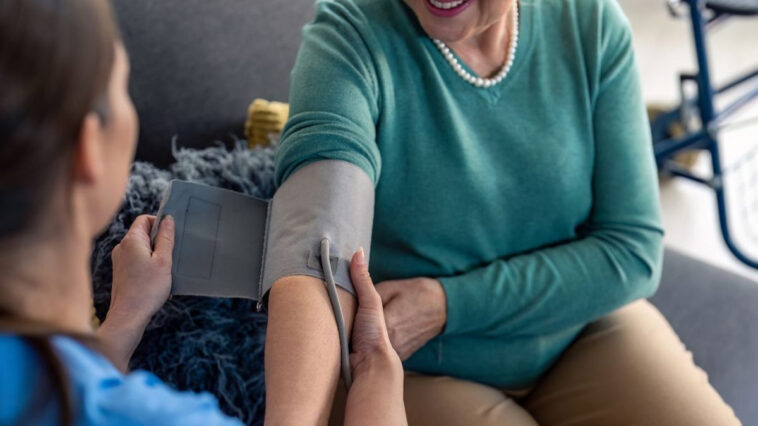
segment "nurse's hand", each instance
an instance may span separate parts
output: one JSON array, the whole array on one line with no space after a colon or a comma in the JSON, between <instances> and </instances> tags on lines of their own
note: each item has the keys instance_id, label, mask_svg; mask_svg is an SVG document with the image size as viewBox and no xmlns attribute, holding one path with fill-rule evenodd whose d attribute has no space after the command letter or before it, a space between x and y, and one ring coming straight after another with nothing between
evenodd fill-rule
<instances>
[{"instance_id":1,"label":"nurse's hand","mask_svg":"<svg viewBox=\"0 0 758 426\"><path fill-rule=\"evenodd\" d=\"M148 215L141 215L136 219L123 239L112 251L113 269L113 283L109 313L126 314L147 323L150 319L163 305L170 294L171 284L172 253L174 242L174 219L167 215L162 221L155 242L154 250L150 240L150 231L156 218Z\"/></svg>"},{"instance_id":2,"label":"nurse's hand","mask_svg":"<svg viewBox=\"0 0 758 426\"><path fill-rule=\"evenodd\" d=\"M350 359L353 381L348 393L345 409L344 426L358 425L363 426L385 425L402 426L407 425L403 397L403 369L399 358L393 349L386 329L382 301L372 282L364 256L363 251L359 250L352 256L350 268L351 276L358 300L358 306L353 324L351 341L352 345Z\"/></svg>"},{"instance_id":3,"label":"nurse's hand","mask_svg":"<svg viewBox=\"0 0 758 426\"><path fill-rule=\"evenodd\" d=\"M440 282L435 279L424 277L411 278L413 279L391 280L381 282L376 285L376 289L381 297L384 307L384 312L390 341L403 362L430 340L442 332L446 323L447 315L447 304L446 295Z\"/></svg>"},{"instance_id":4,"label":"nurse's hand","mask_svg":"<svg viewBox=\"0 0 758 426\"><path fill-rule=\"evenodd\" d=\"M155 220L154 216L142 215L137 218L121 242L112 251L113 269L113 281L110 307L105 320L97 332L103 351L122 372L127 370L129 361L142 336L150 319L162 306L170 295L171 281L172 252L174 243L174 223L172 218L167 217L161 222L154 249L151 245L150 230Z\"/></svg>"},{"instance_id":5,"label":"nurse's hand","mask_svg":"<svg viewBox=\"0 0 758 426\"><path fill-rule=\"evenodd\" d=\"M372 367L383 364L387 367L383 374L398 373L402 378L402 366L398 357L391 344L385 324L382 301L372 282L362 248L352 256L350 268L351 276L358 300L358 307L354 318L351 336L351 350L350 359L353 376L359 376Z\"/></svg>"}]
</instances>

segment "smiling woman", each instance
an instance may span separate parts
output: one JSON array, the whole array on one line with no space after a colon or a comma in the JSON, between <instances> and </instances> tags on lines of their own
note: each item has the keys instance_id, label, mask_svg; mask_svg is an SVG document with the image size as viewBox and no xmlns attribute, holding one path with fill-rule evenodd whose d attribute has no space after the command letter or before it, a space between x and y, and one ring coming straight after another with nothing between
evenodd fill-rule
<instances>
[{"instance_id":1,"label":"smiling woman","mask_svg":"<svg viewBox=\"0 0 758 426\"><path fill-rule=\"evenodd\" d=\"M644 299L656 290L661 267L662 237L654 161L627 22L615 0L318 0L315 20L304 29L302 45L292 75L291 112L277 155L277 181L279 185L303 165L328 158L353 162L375 182L375 204L370 270L382 298L390 339L404 362L406 408L410 425L595 424L599 425L652 424L687 425L738 424L737 419L705 379L663 317ZM298 303L271 309L267 362L313 372L307 396L320 395L317 402L297 398L275 370L267 370L270 380L284 385L268 390L269 404L285 401L321 420L336 384L335 353L319 351L320 360L303 355L284 341L277 319L298 313ZM329 317L288 324L306 334ZM306 287L290 286L276 296L291 300Z\"/></svg>"}]
</instances>

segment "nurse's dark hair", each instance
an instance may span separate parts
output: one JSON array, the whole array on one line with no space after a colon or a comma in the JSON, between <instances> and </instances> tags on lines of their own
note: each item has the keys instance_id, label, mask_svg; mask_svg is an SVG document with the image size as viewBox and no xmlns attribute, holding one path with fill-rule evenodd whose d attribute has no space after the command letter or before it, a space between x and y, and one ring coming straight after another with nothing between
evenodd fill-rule
<instances>
[{"instance_id":1,"label":"nurse's dark hair","mask_svg":"<svg viewBox=\"0 0 758 426\"><path fill-rule=\"evenodd\" d=\"M107 90L115 56L115 45L119 37L108 0L0 0L0 207L0 245L5 251L13 248L3 244L32 230L61 179L65 182L73 165L73 156L85 117L95 111L104 121L107 116ZM47 376L56 391L61 423L70 424L74 422L72 398L63 366L54 352L49 337L57 331L25 333L29 328L23 319L10 318L0 312L2 331L24 336L49 371Z\"/></svg>"},{"instance_id":2,"label":"nurse's dark hair","mask_svg":"<svg viewBox=\"0 0 758 426\"><path fill-rule=\"evenodd\" d=\"M67 174L65 168L72 165L72 157L84 119L88 113L95 111L104 118L107 114L106 94L115 55L114 43L118 37L108 0L1 0L0 5L0 205L7 206L0 210L0 241L28 230L38 217L56 182Z\"/></svg>"}]
</instances>

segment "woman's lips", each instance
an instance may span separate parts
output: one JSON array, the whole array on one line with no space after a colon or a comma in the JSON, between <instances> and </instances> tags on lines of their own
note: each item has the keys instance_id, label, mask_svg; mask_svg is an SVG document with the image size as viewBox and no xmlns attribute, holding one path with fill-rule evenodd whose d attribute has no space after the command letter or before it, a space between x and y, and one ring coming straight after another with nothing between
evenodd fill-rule
<instances>
[{"instance_id":1,"label":"woman's lips","mask_svg":"<svg viewBox=\"0 0 758 426\"><path fill-rule=\"evenodd\" d=\"M448 0L444 1L438 0L423 0L432 14L442 17L452 17L457 15L467 8L474 0Z\"/></svg>"}]
</instances>

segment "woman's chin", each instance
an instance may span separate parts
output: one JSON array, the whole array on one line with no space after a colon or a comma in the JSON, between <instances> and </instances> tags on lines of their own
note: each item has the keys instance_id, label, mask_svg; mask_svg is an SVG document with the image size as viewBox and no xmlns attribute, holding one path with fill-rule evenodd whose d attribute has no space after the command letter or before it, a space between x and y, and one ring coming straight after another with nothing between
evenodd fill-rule
<instances>
[{"instance_id":1,"label":"woman's chin","mask_svg":"<svg viewBox=\"0 0 758 426\"><path fill-rule=\"evenodd\" d=\"M466 27L455 25L438 25L434 23L426 24L422 21L421 25L427 35L431 38L440 40L446 43L450 43L461 40L466 38L470 32Z\"/></svg>"}]
</instances>

